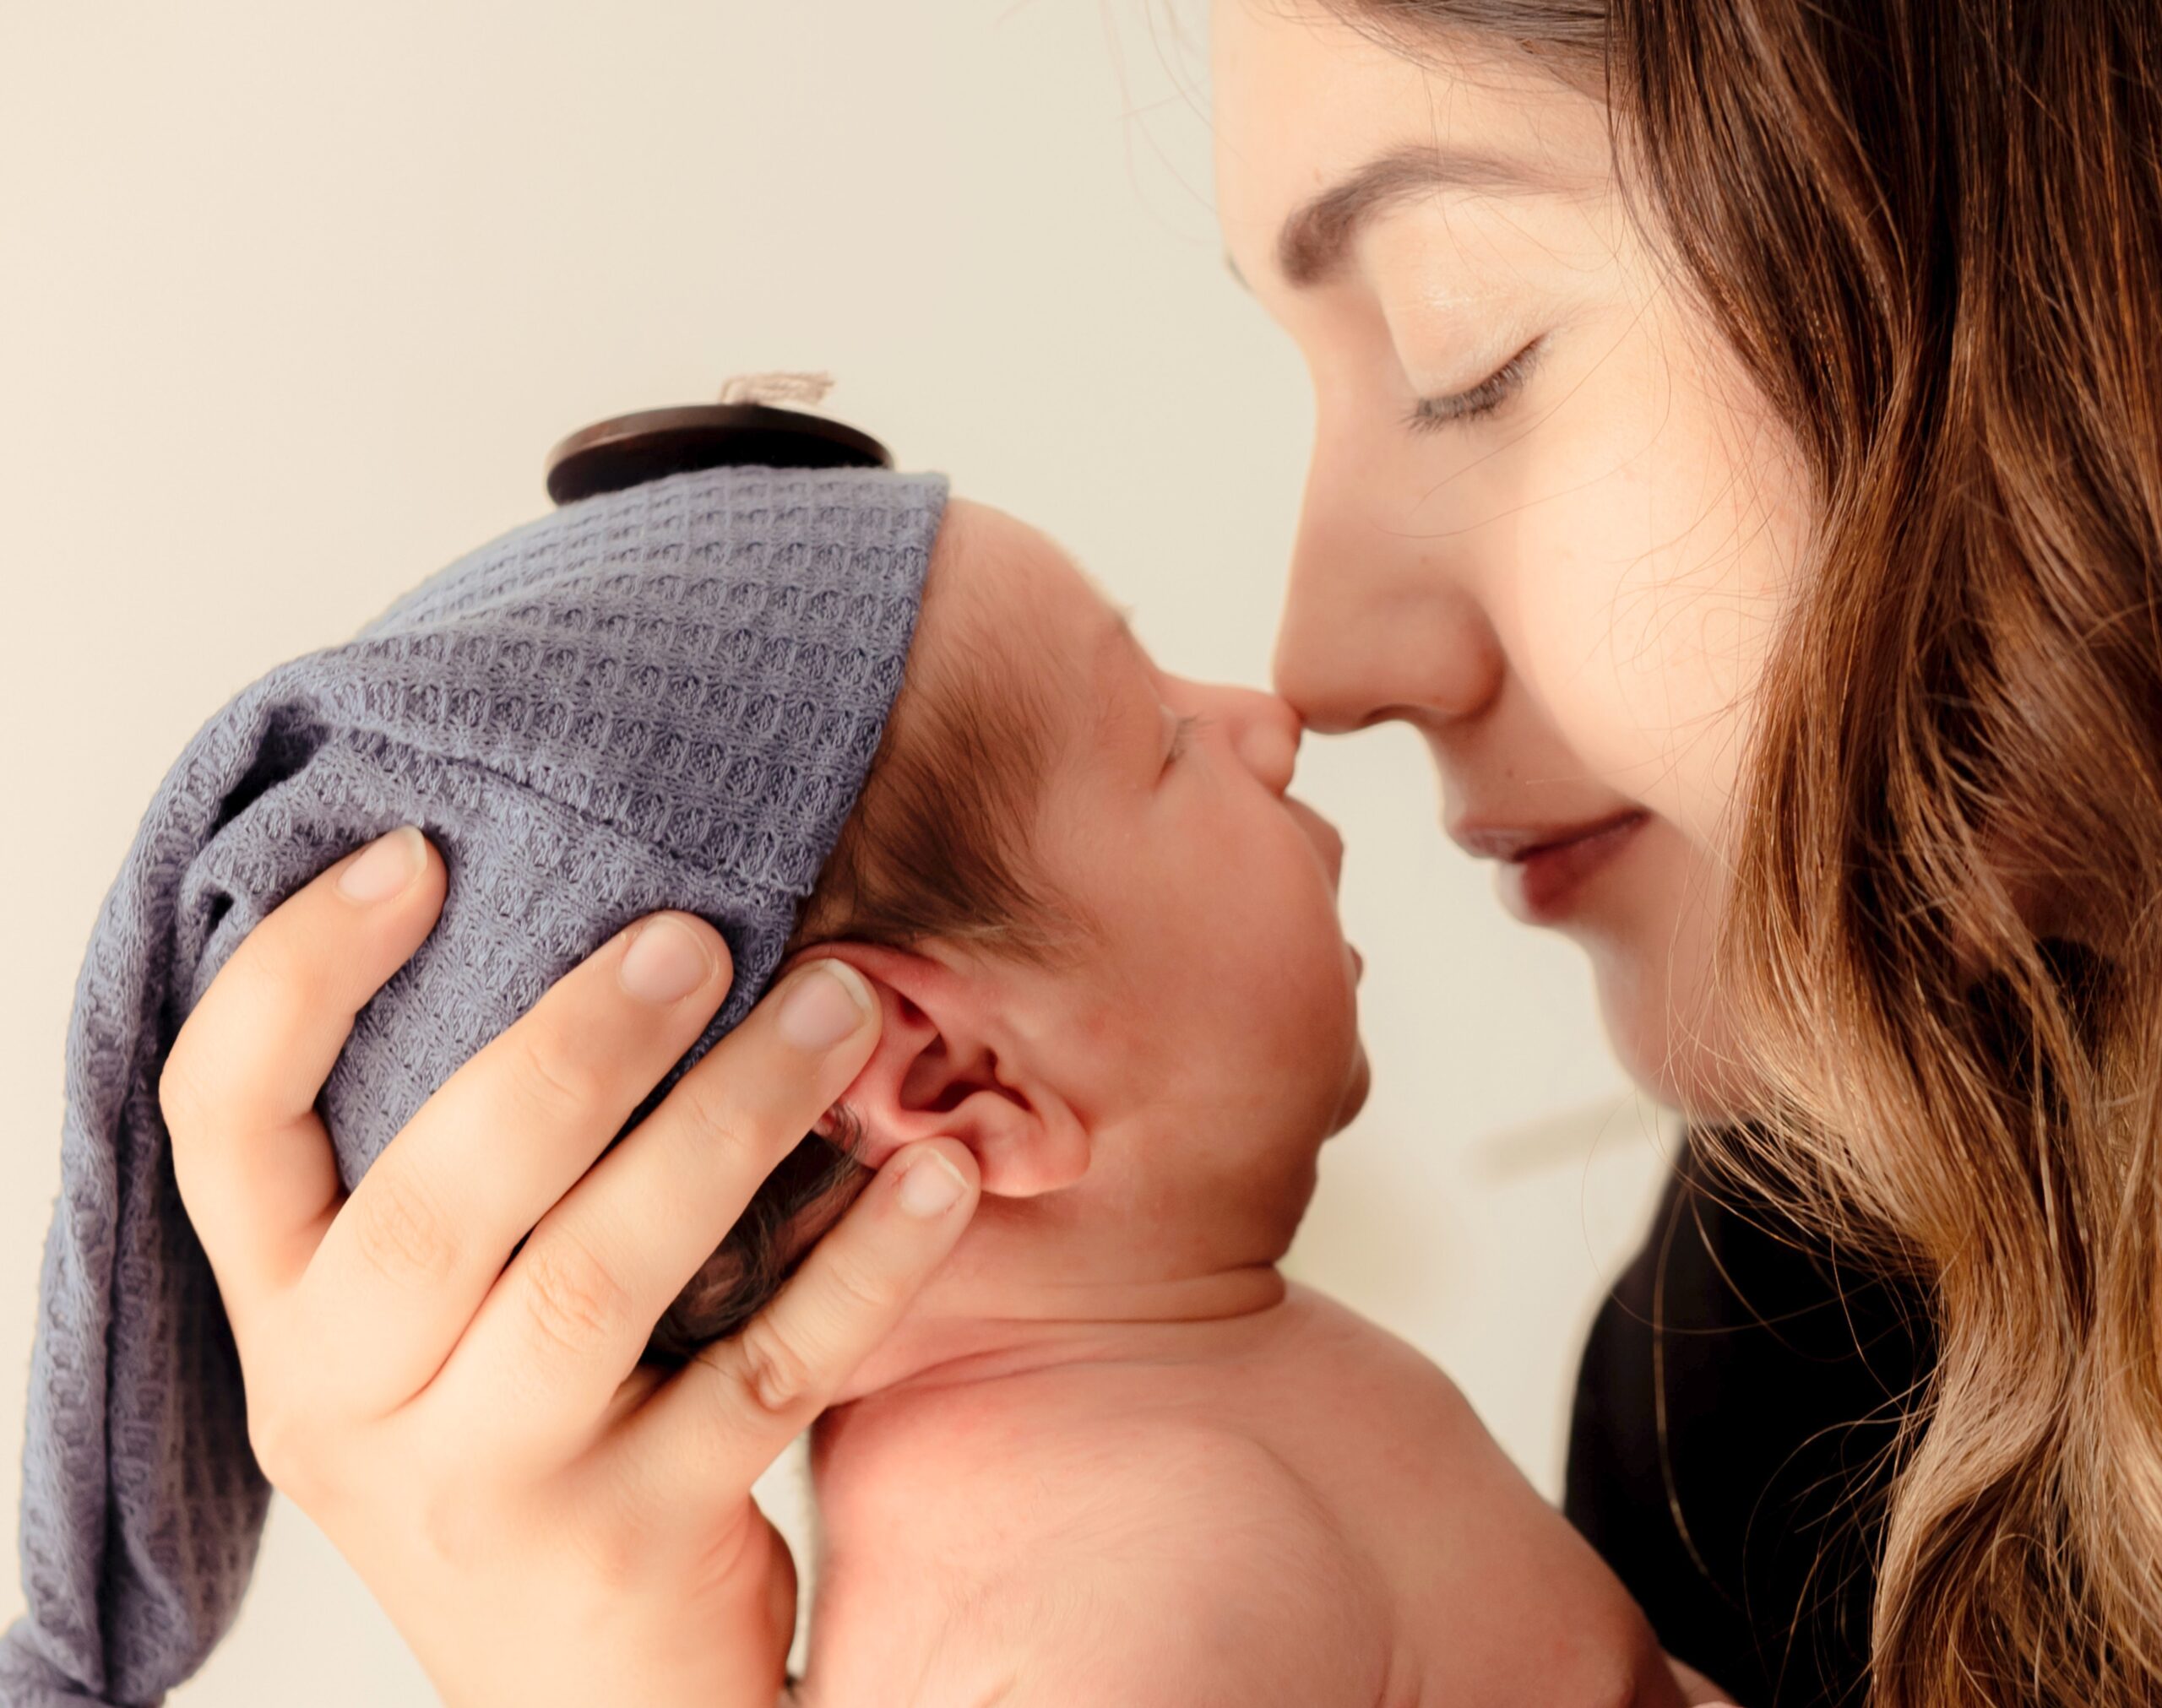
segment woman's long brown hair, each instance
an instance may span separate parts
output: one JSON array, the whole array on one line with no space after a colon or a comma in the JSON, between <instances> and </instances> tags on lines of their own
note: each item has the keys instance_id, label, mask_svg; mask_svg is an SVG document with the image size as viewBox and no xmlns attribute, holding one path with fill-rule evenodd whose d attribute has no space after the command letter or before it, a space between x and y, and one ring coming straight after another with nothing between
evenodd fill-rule
<instances>
[{"instance_id":1,"label":"woman's long brown hair","mask_svg":"<svg viewBox=\"0 0 2162 1708\"><path fill-rule=\"evenodd\" d=\"M1931 1301L1940 1361L1902 1444L1878 1568L1870 1701L1882 1708L2030 1703L2116 1708L2162 1702L2162 5L2145 0L1346 0L1383 27L1505 36L1606 96L1624 184L1805 454L1819 499L1808 579L1766 678L1724 937L1723 975L1771 1091L1763 1120L1720 1139L1719 1162L1769 1186L1817 1229L1920 1277Z\"/></svg>"}]
</instances>

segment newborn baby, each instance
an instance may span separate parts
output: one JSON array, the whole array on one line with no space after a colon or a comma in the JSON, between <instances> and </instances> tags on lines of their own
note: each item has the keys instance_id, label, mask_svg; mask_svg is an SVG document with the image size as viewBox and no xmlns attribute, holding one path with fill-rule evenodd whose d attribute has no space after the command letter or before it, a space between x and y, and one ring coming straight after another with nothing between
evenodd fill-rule
<instances>
[{"instance_id":1,"label":"newborn baby","mask_svg":"<svg viewBox=\"0 0 2162 1708\"><path fill-rule=\"evenodd\" d=\"M645 1355L676 1362L745 1320L873 1164L910 1138L950 1134L980 1161L983 1201L949 1263L816 1430L823 1567L802 1701L869 1708L937 1704L1675 1703L1653 1640L1618 1584L1515 1473L1445 1380L1409 1349L1276 1274L1314 1182L1316 1152L1363 1093L1351 957L1334 919L1335 836L1285 797L1297 728L1280 701L1166 677L1055 547L1002 515L948 500L942 476L751 466L688 469L579 498L461 556L344 640L279 664L238 692L190 738L144 813L88 943L68 1031L61 1182L41 1269L23 1458L23 1616L0 1635L0 1701L37 1708L160 1701L231 1629L253 1569L271 1487L252 1451L242 1377L218 1282L180 1198L158 1090L174 1033L255 925L338 855L402 822L420 825L444 858L449 886L428 939L361 1010L315 1101L349 1191L462 1065L632 919L663 906L696 911L726 935L736 974L725 1001L611 1142L622 1142L794 959L834 957L884 1005L877 1052L672 1302Z\"/></svg>"},{"instance_id":2,"label":"newborn baby","mask_svg":"<svg viewBox=\"0 0 2162 1708\"><path fill-rule=\"evenodd\" d=\"M1281 700L1169 676L1051 542L999 512L953 500L937 540L904 684L864 792L791 941L792 959L832 956L860 972L884 1009L879 1049L827 1122L827 1135L866 1164L932 1134L967 1143L981 1164L982 1206L948 1266L814 1429L812 1461L823 1531L807 1672L792 1700L830 1708L990 1703L1065 1705L1670 1705L1683 1700L1649 1629L1617 1580L1513 1467L1445 1376L1410 1347L1277 1271L1314 1187L1317 1151L1361 1107L1367 1072L1355 1022L1358 964L1335 915L1340 842L1325 821L1287 795L1299 729ZM744 1319L850 1187L833 1145L810 1139L655 1331L655 1356L677 1356Z\"/></svg>"}]
</instances>

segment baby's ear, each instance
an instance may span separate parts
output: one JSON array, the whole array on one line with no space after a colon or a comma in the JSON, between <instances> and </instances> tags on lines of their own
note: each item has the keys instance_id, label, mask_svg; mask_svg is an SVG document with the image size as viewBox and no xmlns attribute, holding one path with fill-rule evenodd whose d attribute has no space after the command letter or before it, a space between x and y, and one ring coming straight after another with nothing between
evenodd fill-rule
<instances>
[{"instance_id":1,"label":"baby's ear","mask_svg":"<svg viewBox=\"0 0 2162 1708\"><path fill-rule=\"evenodd\" d=\"M985 1193L1011 1197L1029 1197L1071 1185L1087 1172L1092 1149L1090 1136L1074 1110L997 1019L1005 1003L998 970L959 970L926 956L878 946L841 942L821 945L801 959L828 957L844 961L864 975L883 1011L882 1037L872 1057L838 1102L860 1120L865 1131L859 1159L873 1168L899 1147L935 1136L953 1137L975 1153Z\"/></svg>"}]
</instances>

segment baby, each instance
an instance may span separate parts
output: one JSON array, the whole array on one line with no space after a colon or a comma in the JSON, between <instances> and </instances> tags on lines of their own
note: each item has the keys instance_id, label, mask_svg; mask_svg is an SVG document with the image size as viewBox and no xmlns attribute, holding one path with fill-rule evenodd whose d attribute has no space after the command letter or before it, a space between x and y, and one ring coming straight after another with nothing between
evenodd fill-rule
<instances>
[{"instance_id":1,"label":"baby","mask_svg":"<svg viewBox=\"0 0 2162 1708\"><path fill-rule=\"evenodd\" d=\"M902 1143L945 1134L970 1146L981 1166L982 1206L948 1264L814 1429L812 1456L822 1530L807 1673L791 1700L826 1708L953 1704L1193 1705L1679 1705L1684 1699L1648 1626L1619 1582L1510 1463L1447 1378L1410 1347L1277 1271L1313 1189L1318 1147L1357 1113L1367 1086L1355 1011L1359 964L1336 919L1340 842L1326 821L1288 795L1299 727L1281 700L1167 675L1057 547L1007 515L954 499L939 532L904 686L866 788L791 940L792 960L830 955L862 973L884 1007L877 1055L655 1331L653 1356L677 1358L755 1310L861 1174Z\"/></svg>"}]
</instances>

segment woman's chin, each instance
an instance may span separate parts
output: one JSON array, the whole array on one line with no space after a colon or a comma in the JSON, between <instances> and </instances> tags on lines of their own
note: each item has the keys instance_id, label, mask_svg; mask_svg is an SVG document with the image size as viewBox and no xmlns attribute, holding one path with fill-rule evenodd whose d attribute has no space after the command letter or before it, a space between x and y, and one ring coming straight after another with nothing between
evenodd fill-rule
<instances>
[{"instance_id":1,"label":"woman's chin","mask_svg":"<svg viewBox=\"0 0 2162 1708\"><path fill-rule=\"evenodd\" d=\"M1690 977L1678 990L1665 959L1649 973L1638 959L1623 952L1594 951L1592 956L1604 1028L1618 1063L1644 1096L1693 1123L1719 1123L1743 1118L1761 1102L1761 1082L1746 1069L1738 1055L1738 1038L1725 1006L1710 1000L1708 978Z\"/></svg>"}]
</instances>

